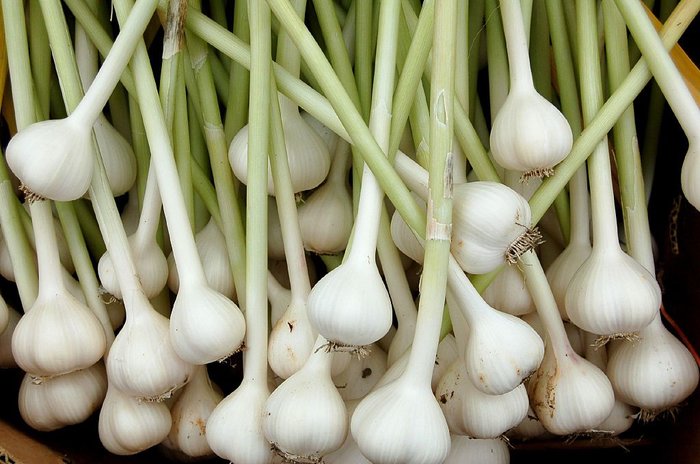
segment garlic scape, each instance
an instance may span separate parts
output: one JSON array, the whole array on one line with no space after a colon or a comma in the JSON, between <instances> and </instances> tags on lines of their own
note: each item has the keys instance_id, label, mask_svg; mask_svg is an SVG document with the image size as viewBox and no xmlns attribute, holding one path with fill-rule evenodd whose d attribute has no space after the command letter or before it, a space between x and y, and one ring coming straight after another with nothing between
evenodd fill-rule
<instances>
[{"instance_id":1,"label":"garlic scape","mask_svg":"<svg viewBox=\"0 0 700 464\"><path fill-rule=\"evenodd\" d=\"M525 32L520 4L517 0L500 0L500 9L505 36L510 76L510 91L495 117L489 138L491 152L497 163L507 169L524 172L523 178L550 176L553 172L554 166L564 159L571 149L573 142L572 130L563 114L551 103L535 90L529 58L527 37Z\"/></svg>"},{"instance_id":2,"label":"garlic scape","mask_svg":"<svg viewBox=\"0 0 700 464\"><path fill-rule=\"evenodd\" d=\"M443 464L510 464L510 453L508 445L504 440L499 438L489 439L482 439L474 438L458 435L451 435L452 442L450 454Z\"/></svg>"},{"instance_id":3,"label":"garlic scape","mask_svg":"<svg viewBox=\"0 0 700 464\"><path fill-rule=\"evenodd\" d=\"M303 367L287 379L271 393L265 404L262 423L264 435L272 445L276 452L292 462L317 462L325 455L339 448L345 440L347 432L347 422L345 405L331 378L331 368L333 353L329 353L325 348L327 341L319 335L314 345L313 350Z\"/></svg>"},{"instance_id":4,"label":"garlic scape","mask_svg":"<svg viewBox=\"0 0 700 464\"><path fill-rule=\"evenodd\" d=\"M19 412L25 422L37 431L49 431L80 423L86 420L101 406L107 390L107 378L104 365L100 362L85 369L54 377L40 383L36 383L30 374L25 375L20 386L18 397Z\"/></svg>"},{"instance_id":5,"label":"garlic scape","mask_svg":"<svg viewBox=\"0 0 700 464\"><path fill-rule=\"evenodd\" d=\"M81 102L69 116L63 119L43 121L29 125L16 134L10 141L7 148L6 157L8 165L28 190L41 197L61 201L69 201L77 199L85 194L92 180L94 159L92 137L92 128L119 79L146 27L157 5L156 1L137 2L129 18L124 24L103 64ZM64 181L71 178L71 182Z\"/></svg>"},{"instance_id":6,"label":"garlic scape","mask_svg":"<svg viewBox=\"0 0 700 464\"><path fill-rule=\"evenodd\" d=\"M99 415L98 428L101 443L109 452L119 455L133 455L156 445L166 438L171 428L172 421L170 412L165 404L161 402L142 401L122 392L110 383L102 408Z\"/></svg>"}]
</instances>

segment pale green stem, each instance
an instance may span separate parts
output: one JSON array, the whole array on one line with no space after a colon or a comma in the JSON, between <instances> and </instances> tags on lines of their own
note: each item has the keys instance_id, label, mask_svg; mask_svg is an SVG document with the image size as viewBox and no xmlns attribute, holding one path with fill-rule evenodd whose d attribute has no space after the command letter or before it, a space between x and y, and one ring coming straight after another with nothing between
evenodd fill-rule
<instances>
[{"instance_id":1,"label":"pale green stem","mask_svg":"<svg viewBox=\"0 0 700 464\"><path fill-rule=\"evenodd\" d=\"M37 0L30 0L28 10L30 19L28 35L30 56L30 64L35 84L34 89L36 93L36 103L40 110L39 115L41 120L49 116L50 93L51 67L51 53L46 29L39 5Z\"/></svg>"},{"instance_id":2,"label":"pale green stem","mask_svg":"<svg viewBox=\"0 0 700 464\"><path fill-rule=\"evenodd\" d=\"M502 20L503 14L499 8L499 0L485 0L486 8L486 29L489 93L489 102L491 122L495 119L509 92L509 74L516 74L517 71L509 71L509 65L510 53L507 53L507 45L504 34L504 26ZM512 76L511 81L515 81L515 76ZM522 29L522 18L519 20ZM512 2L518 0L507 0ZM529 59L527 64L529 67Z\"/></svg>"},{"instance_id":3,"label":"pale green stem","mask_svg":"<svg viewBox=\"0 0 700 464\"><path fill-rule=\"evenodd\" d=\"M233 60L230 68L229 91L229 99L227 103L227 107L225 119L225 131L227 146L231 142L236 133L247 123L248 111L248 103L249 71L235 60ZM240 1L234 3L233 31L236 36L240 38L246 43L249 41L250 30L249 29L247 9L247 1Z\"/></svg>"}]
</instances>

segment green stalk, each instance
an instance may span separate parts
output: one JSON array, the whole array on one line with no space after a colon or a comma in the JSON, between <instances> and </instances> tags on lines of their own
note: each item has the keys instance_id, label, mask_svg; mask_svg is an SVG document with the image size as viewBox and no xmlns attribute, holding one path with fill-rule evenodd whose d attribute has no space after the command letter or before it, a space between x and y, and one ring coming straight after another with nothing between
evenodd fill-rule
<instances>
[{"instance_id":1,"label":"green stalk","mask_svg":"<svg viewBox=\"0 0 700 464\"><path fill-rule=\"evenodd\" d=\"M553 101L553 97L551 77L551 69L549 47L550 42L549 35L549 26L545 10L545 0L535 0L532 10L533 16L531 21L532 27L529 50L531 59L533 78L536 90L544 97L550 101ZM525 16L525 11L523 7L523 16ZM526 27L526 31L531 30Z\"/></svg>"},{"instance_id":2,"label":"green stalk","mask_svg":"<svg viewBox=\"0 0 700 464\"><path fill-rule=\"evenodd\" d=\"M641 162L635 120L634 109L631 105L622 115L614 127L614 144L619 182L628 252L650 272L655 274L651 234L649 224ZM630 71L627 37L627 32L623 18L612 0L603 0L602 5L605 30L605 38L610 90L615 91Z\"/></svg>"},{"instance_id":3,"label":"green stalk","mask_svg":"<svg viewBox=\"0 0 700 464\"><path fill-rule=\"evenodd\" d=\"M248 111L248 102L249 72L243 65L239 64L236 60L232 60L230 69L229 90L229 98L227 104L227 109L225 119L225 131L227 146L231 142L236 133L247 123ZM249 42L249 37L250 33L248 21L247 6L247 1L239 1L234 4L233 33L247 43Z\"/></svg>"},{"instance_id":4,"label":"green stalk","mask_svg":"<svg viewBox=\"0 0 700 464\"><path fill-rule=\"evenodd\" d=\"M479 57L480 41L482 36L485 4L483 0L470 1L469 7L468 30L469 80L469 101L472 103L467 114L469 120L474 120L476 108L475 104L477 97L477 78L479 70Z\"/></svg>"},{"instance_id":5,"label":"green stalk","mask_svg":"<svg viewBox=\"0 0 700 464\"><path fill-rule=\"evenodd\" d=\"M488 65L489 96L492 122L500 109L508 94L509 88L509 63L506 51L506 46L504 34L503 25L499 8L499 0L485 0L486 6L486 16L488 20L486 24L486 33Z\"/></svg>"},{"instance_id":6,"label":"green stalk","mask_svg":"<svg viewBox=\"0 0 700 464\"><path fill-rule=\"evenodd\" d=\"M223 230L223 225L218 203L216 191L214 187L211 183L209 177L195 160L190 163L193 185L198 197L197 197L204 205L209 213L214 219L218 226Z\"/></svg>"},{"instance_id":7,"label":"green stalk","mask_svg":"<svg viewBox=\"0 0 700 464\"><path fill-rule=\"evenodd\" d=\"M469 112L469 103L468 99L469 87L468 57L467 53L468 41L468 16L469 0L464 0L457 3L457 16L456 49L455 78L455 96L458 102L463 108L468 115ZM467 163L465 153L463 149L455 139L453 146L454 157L453 158L454 183L463 183L467 181Z\"/></svg>"},{"instance_id":8,"label":"green stalk","mask_svg":"<svg viewBox=\"0 0 700 464\"><path fill-rule=\"evenodd\" d=\"M131 135L131 144L135 154L137 162L136 192L138 199L139 211L143 203L147 179L147 175L150 164L150 148L149 148L144 125L137 99L131 96L129 98L129 107Z\"/></svg>"},{"instance_id":9,"label":"green stalk","mask_svg":"<svg viewBox=\"0 0 700 464\"><path fill-rule=\"evenodd\" d=\"M208 60L210 64L218 99L223 104L227 103L229 98L228 91L229 93L229 73L219 57L214 50L210 50L208 54ZM226 57L229 62L231 60Z\"/></svg>"},{"instance_id":10,"label":"green stalk","mask_svg":"<svg viewBox=\"0 0 700 464\"><path fill-rule=\"evenodd\" d=\"M51 52L49 45L47 33L43 18L39 7L38 0L30 0L28 12L30 18L28 35L30 56L29 57L33 80L36 83L42 85L35 85L34 90L36 93L36 103L39 109L39 115L42 119L48 117L49 113L50 96L51 64Z\"/></svg>"},{"instance_id":11,"label":"green stalk","mask_svg":"<svg viewBox=\"0 0 700 464\"><path fill-rule=\"evenodd\" d=\"M246 307L246 275L243 271L246 267L246 236L238 207L238 201L233 179L233 175L228 160L228 146L219 109L213 77L208 57L206 44L195 36L188 34L188 49L192 59L194 75L198 90L200 101L201 116L203 123L203 131L206 143L220 210L222 223L222 231L226 241L229 261L238 297L242 307ZM199 1L190 0L190 8L199 8Z\"/></svg>"},{"instance_id":12,"label":"green stalk","mask_svg":"<svg viewBox=\"0 0 700 464\"><path fill-rule=\"evenodd\" d=\"M91 256L96 260L100 258L106 251L104 240L101 234L96 220L87 200L79 200L72 203L75 210L82 233Z\"/></svg>"},{"instance_id":13,"label":"green stalk","mask_svg":"<svg viewBox=\"0 0 700 464\"><path fill-rule=\"evenodd\" d=\"M373 3L371 0L356 0L356 14L355 18L356 24L355 47L355 75L356 85L360 102L360 110L364 120L368 122L371 103L373 49L372 44L372 31Z\"/></svg>"},{"instance_id":14,"label":"green stalk","mask_svg":"<svg viewBox=\"0 0 700 464\"><path fill-rule=\"evenodd\" d=\"M246 209L246 237L267 237L267 191L269 136L270 132L271 38L270 10L264 1L249 3L249 18L251 26L251 59L248 158ZM246 342L247 350L244 366L246 377L251 376L253 380L266 384L267 376L267 313L268 309L267 292L267 240L249 240L246 247L245 267L246 271Z\"/></svg>"},{"instance_id":15,"label":"green stalk","mask_svg":"<svg viewBox=\"0 0 700 464\"><path fill-rule=\"evenodd\" d=\"M454 87L457 5L455 0L436 0L435 25L433 39L432 72L430 106L430 150L428 216L426 230L424 266L420 287L420 297L415 335L406 371L412 373L429 387L442 324L446 291L452 217L452 164L450 159L452 155Z\"/></svg>"}]
</instances>

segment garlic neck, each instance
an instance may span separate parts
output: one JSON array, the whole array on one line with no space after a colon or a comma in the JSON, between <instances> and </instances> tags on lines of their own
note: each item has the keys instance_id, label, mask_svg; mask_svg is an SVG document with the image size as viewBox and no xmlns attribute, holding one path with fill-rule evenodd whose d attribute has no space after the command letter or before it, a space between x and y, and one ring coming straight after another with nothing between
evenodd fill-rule
<instances>
[{"instance_id":1,"label":"garlic neck","mask_svg":"<svg viewBox=\"0 0 700 464\"><path fill-rule=\"evenodd\" d=\"M39 292L37 299L50 297L55 294L66 292L65 285L63 281L63 269L60 260L51 209L51 202L42 200L30 202L30 208L35 238L35 243L38 263L39 283Z\"/></svg>"}]
</instances>

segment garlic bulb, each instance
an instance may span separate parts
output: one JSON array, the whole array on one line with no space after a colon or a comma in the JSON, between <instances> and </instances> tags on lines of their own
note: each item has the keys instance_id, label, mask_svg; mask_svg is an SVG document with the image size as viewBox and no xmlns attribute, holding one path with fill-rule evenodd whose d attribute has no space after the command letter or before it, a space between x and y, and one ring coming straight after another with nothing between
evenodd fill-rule
<instances>
[{"instance_id":1,"label":"garlic bulb","mask_svg":"<svg viewBox=\"0 0 700 464\"><path fill-rule=\"evenodd\" d=\"M10 308L8 312L8 321L4 330L5 331L0 332L0 369L2 369L18 367L13 357L11 345L13 333L20 319L19 313L15 310Z\"/></svg>"},{"instance_id":2,"label":"garlic bulb","mask_svg":"<svg viewBox=\"0 0 700 464\"><path fill-rule=\"evenodd\" d=\"M285 138L290 173L294 192L299 192L311 189L319 185L327 176L330 166L330 158L327 146L323 140L308 124L301 116L297 106L284 95L278 94ZM248 126L246 125L236 135L229 146L228 157L234 174L243 184L247 183ZM274 196L275 192L271 171L268 166L268 194Z\"/></svg>"},{"instance_id":3,"label":"garlic bulb","mask_svg":"<svg viewBox=\"0 0 700 464\"><path fill-rule=\"evenodd\" d=\"M514 390L501 395L490 395L482 392L474 386L467 374L465 363L459 357L448 369L438 384L435 395L446 418L451 432L476 438L496 438L521 422L528 412L528 399L526 390L523 384L518 385Z\"/></svg>"},{"instance_id":4,"label":"garlic bulb","mask_svg":"<svg viewBox=\"0 0 700 464\"><path fill-rule=\"evenodd\" d=\"M18 365L27 372L37 377L48 377L67 373L86 368L94 364L103 356L106 346L105 333L100 323L92 311L68 292L65 288L54 289L45 286L40 289L39 295L29 311L21 318L14 331L12 342L13 355Z\"/></svg>"},{"instance_id":5,"label":"garlic bulb","mask_svg":"<svg viewBox=\"0 0 700 464\"><path fill-rule=\"evenodd\" d=\"M351 433L348 433L346 437L345 441L341 447L335 451L323 457L323 462L326 464L372 464L361 452ZM346 401L348 422L350 420L355 409L359 403L356 399L351 401Z\"/></svg>"},{"instance_id":6,"label":"garlic bulb","mask_svg":"<svg viewBox=\"0 0 700 464\"><path fill-rule=\"evenodd\" d=\"M292 298L288 307L273 327L269 335L268 350L268 360L270 367L276 375L283 379L288 378L302 367L310 355L317 335L308 318L306 305L302 298Z\"/></svg>"},{"instance_id":7,"label":"garlic bulb","mask_svg":"<svg viewBox=\"0 0 700 464\"><path fill-rule=\"evenodd\" d=\"M206 439L206 425L211 413L223 397L220 393L213 389L205 366L197 366L193 372L191 381L183 388L181 393L170 409L172 420L172 427L167 438L174 448L191 457L204 457L214 455Z\"/></svg>"},{"instance_id":8,"label":"garlic bulb","mask_svg":"<svg viewBox=\"0 0 700 464\"><path fill-rule=\"evenodd\" d=\"M125 321L126 316L126 312L125 307L123 301L115 298L110 298L105 304L111 326L115 331L120 328L121 328Z\"/></svg>"},{"instance_id":9,"label":"garlic bulb","mask_svg":"<svg viewBox=\"0 0 700 464\"><path fill-rule=\"evenodd\" d=\"M688 150L682 165L681 176L681 184L683 193L686 198L696 209L700 210L700 182L697 180L700 179L700 145L695 138L691 138Z\"/></svg>"},{"instance_id":10,"label":"garlic bulb","mask_svg":"<svg viewBox=\"0 0 700 464\"><path fill-rule=\"evenodd\" d=\"M486 273L507 262L514 263L522 253L531 249L539 243L539 234L535 229L531 229L531 211L528 203L522 196L507 186L495 182L479 181L455 185L451 252L465 272L477 274Z\"/></svg>"},{"instance_id":11,"label":"garlic bulb","mask_svg":"<svg viewBox=\"0 0 700 464\"><path fill-rule=\"evenodd\" d=\"M564 326L567 338L573 349L576 353L582 356L584 355L585 343L580 329L570 322L564 322ZM530 313L521 317L526 322L536 331L543 341L546 340L547 331L537 313Z\"/></svg>"},{"instance_id":12,"label":"garlic bulb","mask_svg":"<svg viewBox=\"0 0 700 464\"><path fill-rule=\"evenodd\" d=\"M363 455L371 462L377 464L417 464L442 463L448 455L450 447L450 438L447 424L434 396L429 388L423 388L406 375L402 375L398 379L375 390L364 398L356 408L351 418L351 431Z\"/></svg>"},{"instance_id":13,"label":"garlic bulb","mask_svg":"<svg viewBox=\"0 0 700 464\"><path fill-rule=\"evenodd\" d=\"M310 251L321 254L330 254L340 252L346 248L351 232L354 221L351 196L346 186L347 163L350 153L350 146L345 140L339 143L339 150L335 155L327 180L308 197L298 208L299 224L305 248Z\"/></svg>"},{"instance_id":14,"label":"garlic bulb","mask_svg":"<svg viewBox=\"0 0 700 464\"><path fill-rule=\"evenodd\" d=\"M504 440L500 439L480 439L457 435L451 435L451 448L450 453L443 464L510 464L510 455L508 446Z\"/></svg>"},{"instance_id":15,"label":"garlic bulb","mask_svg":"<svg viewBox=\"0 0 700 464\"><path fill-rule=\"evenodd\" d=\"M482 294L485 301L494 308L500 311L516 316L532 313L535 309L530 293L526 286L521 273L515 266L506 266L495 278Z\"/></svg>"},{"instance_id":16,"label":"garlic bulb","mask_svg":"<svg viewBox=\"0 0 700 464\"><path fill-rule=\"evenodd\" d=\"M130 455L135 454L158 444L167 436L172 424L170 412L165 404L160 402L141 401L122 392L110 383L99 417L98 428L100 440L105 448L111 453L119 455Z\"/></svg>"},{"instance_id":17,"label":"garlic bulb","mask_svg":"<svg viewBox=\"0 0 700 464\"><path fill-rule=\"evenodd\" d=\"M546 271L548 281L563 320L569 319L566 309L565 298L567 289L572 278L576 272L591 254L591 244L587 241L571 241L565 249L555 260Z\"/></svg>"},{"instance_id":18,"label":"garlic bulb","mask_svg":"<svg viewBox=\"0 0 700 464\"><path fill-rule=\"evenodd\" d=\"M6 161L11 170L28 190L44 198L59 201L71 201L82 197L89 188L92 177L94 160L91 128L84 125L80 118L68 117L63 119L43 121L29 125L11 138L6 150Z\"/></svg>"},{"instance_id":19,"label":"garlic bulb","mask_svg":"<svg viewBox=\"0 0 700 464\"><path fill-rule=\"evenodd\" d=\"M38 383L29 373L25 375L21 384L18 396L19 411L24 421L33 428L40 431L48 431L83 422L95 412L101 405L107 390L107 379L104 364L99 362L87 368L62 375L56 376Z\"/></svg>"},{"instance_id":20,"label":"garlic bulb","mask_svg":"<svg viewBox=\"0 0 700 464\"><path fill-rule=\"evenodd\" d=\"M270 324L274 327L277 322L282 316L289 306L291 302L291 291L287 288L283 287L272 274L271 272L268 272L268 297L270 304Z\"/></svg>"},{"instance_id":21,"label":"garlic bulb","mask_svg":"<svg viewBox=\"0 0 700 464\"><path fill-rule=\"evenodd\" d=\"M154 237L149 237L144 234L139 233L138 228L135 233L129 236L128 240L135 267L144 291L148 298L153 298L161 292L165 286L168 278L168 265L166 257ZM116 271L109 252L105 252L99 260L97 270L100 281L105 290L120 300L123 296L117 280Z\"/></svg>"},{"instance_id":22,"label":"garlic bulb","mask_svg":"<svg viewBox=\"0 0 700 464\"><path fill-rule=\"evenodd\" d=\"M535 438L542 438L551 435L542 425L541 423L530 406L528 408L528 412L525 418L515 427L509 430L506 434L509 439L527 440Z\"/></svg>"},{"instance_id":23,"label":"garlic bulb","mask_svg":"<svg viewBox=\"0 0 700 464\"><path fill-rule=\"evenodd\" d=\"M8 324L10 315L10 310L1 294L0 296L0 335L4 331Z\"/></svg>"},{"instance_id":24,"label":"garlic bulb","mask_svg":"<svg viewBox=\"0 0 700 464\"><path fill-rule=\"evenodd\" d=\"M236 304L206 284L195 284L181 285L173 306L170 321L170 339L175 352L184 360L193 364L203 364L227 358L242 347L245 331L245 318Z\"/></svg>"},{"instance_id":25,"label":"garlic bulb","mask_svg":"<svg viewBox=\"0 0 700 464\"><path fill-rule=\"evenodd\" d=\"M584 330L600 335L613 337L637 332L649 324L656 314L661 303L661 294L659 286L654 276L617 246L594 246L591 255L581 266L571 279L566 293L565 302L566 311L571 321Z\"/></svg>"},{"instance_id":26,"label":"garlic bulb","mask_svg":"<svg viewBox=\"0 0 700 464\"><path fill-rule=\"evenodd\" d=\"M127 316L126 322L116 337L110 350L106 363L108 376L111 384L125 394L135 398L150 399L161 399L169 396L175 390L183 385L189 380L193 367L178 356L171 345L168 319L155 311L145 297L141 296Z\"/></svg>"},{"instance_id":27,"label":"garlic bulb","mask_svg":"<svg viewBox=\"0 0 700 464\"><path fill-rule=\"evenodd\" d=\"M333 156L337 145L341 139L338 135L306 111L301 111L300 114L302 118L324 141L328 149L330 155Z\"/></svg>"},{"instance_id":28,"label":"garlic bulb","mask_svg":"<svg viewBox=\"0 0 700 464\"><path fill-rule=\"evenodd\" d=\"M206 226L195 235L195 240L198 252L207 281L212 288L226 297L233 300L236 296L235 288L229 260L224 236L214 220L211 217ZM179 279L176 265L174 259L169 259L168 286L176 294L179 290Z\"/></svg>"},{"instance_id":29,"label":"garlic bulb","mask_svg":"<svg viewBox=\"0 0 700 464\"><path fill-rule=\"evenodd\" d=\"M387 367L387 354L376 344L372 344L367 347L369 353L363 357L356 356L351 358L348 366L341 373L333 376L333 381L337 388L341 396L345 401L361 399L366 396L386 371Z\"/></svg>"},{"instance_id":30,"label":"garlic bulb","mask_svg":"<svg viewBox=\"0 0 700 464\"><path fill-rule=\"evenodd\" d=\"M136 179L136 158L132 148L128 142L101 113L93 125L97 142L104 165L109 185L114 196L119 196L124 194L133 186Z\"/></svg>"},{"instance_id":31,"label":"garlic bulb","mask_svg":"<svg viewBox=\"0 0 700 464\"><path fill-rule=\"evenodd\" d=\"M345 262L327 274L312 288L307 305L309 319L318 332L335 345L354 347L368 345L378 340L388 331L392 324L392 306L387 290L377 268L374 256L368 257L356 256L351 253Z\"/></svg>"},{"instance_id":32,"label":"garlic bulb","mask_svg":"<svg viewBox=\"0 0 700 464\"><path fill-rule=\"evenodd\" d=\"M431 382L431 388L435 390L443 376L450 367L454 361L458 359L460 351L454 335L448 334L439 342L436 358L435 365Z\"/></svg>"},{"instance_id":33,"label":"garlic bulb","mask_svg":"<svg viewBox=\"0 0 700 464\"><path fill-rule=\"evenodd\" d=\"M658 314L652 322L640 332L640 339L634 342L616 341L610 348L606 372L615 389L616 393L622 401L641 408L646 416L651 417L684 401L697 388L699 376L697 363L686 347L665 328Z\"/></svg>"},{"instance_id":34,"label":"garlic bulb","mask_svg":"<svg viewBox=\"0 0 700 464\"><path fill-rule=\"evenodd\" d=\"M219 457L241 464L267 464L272 461L273 455L270 444L262 433L263 409L269 395L266 383L244 378L243 382L230 394L219 403L210 415L206 425L206 437L210 447Z\"/></svg>"},{"instance_id":35,"label":"garlic bulb","mask_svg":"<svg viewBox=\"0 0 700 464\"><path fill-rule=\"evenodd\" d=\"M302 368L282 383L270 396L266 402L263 413L263 432L265 436L279 454L288 459L315 462L327 454L339 448L344 442L347 432L347 424L345 404L331 379L331 363L333 354L326 352L323 347L328 343L323 337L319 336L314 346L312 354Z\"/></svg>"},{"instance_id":36,"label":"garlic bulb","mask_svg":"<svg viewBox=\"0 0 700 464\"><path fill-rule=\"evenodd\" d=\"M614 405L614 395L610 382L603 372L593 364L576 354L569 346L558 352L561 347L553 347L552 343L548 343L545 350L545 357L528 387L532 407L544 427L549 431L558 435L565 435L597 428L610 414Z\"/></svg>"},{"instance_id":37,"label":"garlic bulb","mask_svg":"<svg viewBox=\"0 0 700 464\"><path fill-rule=\"evenodd\" d=\"M392 238L396 246L402 253L410 258L417 263L422 264L424 252L423 246L415 235L397 211L393 212L391 222L391 232ZM414 193L412 196L421 207L425 209L425 201L423 200Z\"/></svg>"}]
</instances>

